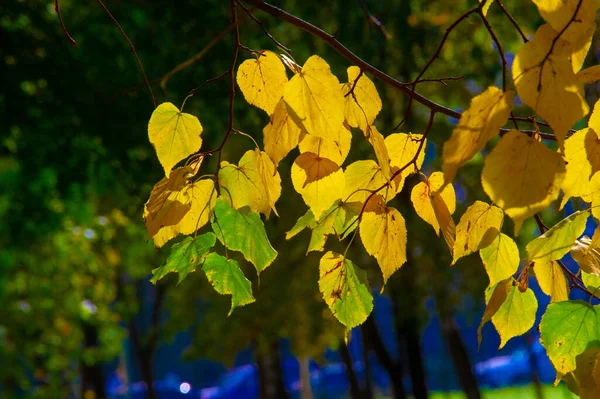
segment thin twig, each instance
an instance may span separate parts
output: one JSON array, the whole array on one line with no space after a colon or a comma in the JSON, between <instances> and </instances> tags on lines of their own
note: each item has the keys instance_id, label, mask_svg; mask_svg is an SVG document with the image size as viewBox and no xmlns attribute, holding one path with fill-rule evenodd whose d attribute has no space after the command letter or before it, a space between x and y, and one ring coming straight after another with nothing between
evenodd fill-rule
<instances>
[{"instance_id":1,"label":"thin twig","mask_svg":"<svg viewBox=\"0 0 600 399\"><path fill-rule=\"evenodd\" d=\"M514 26L520 35L524 43L526 43L529 41L516 20L513 17L506 9L500 0L496 0L495 2L501 9L503 13L504 13Z\"/></svg>"},{"instance_id":2,"label":"thin twig","mask_svg":"<svg viewBox=\"0 0 600 399\"><path fill-rule=\"evenodd\" d=\"M507 72L507 66L508 62L507 61L501 44L498 38L492 28L487 18L484 14L482 9L478 9L478 13L491 37L497 48L501 59L502 65L502 86L503 92L506 92Z\"/></svg>"},{"instance_id":3,"label":"thin twig","mask_svg":"<svg viewBox=\"0 0 600 399\"><path fill-rule=\"evenodd\" d=\"M379 30L384 37L384 38L388 40L392 37L387 30L384 24L377 18L371 14L366 4L365 0L357 0L361 6L369 24L372 24L379 29Z\"/></svg>"},{"instance_id":4,"label":"thin twig","mask_svg":"<svg viewBox=\"0 0 600 399\"><path fill-rule=\"evenodd\" d=\"M55 0L55 6L54 8L57 15L62 28L65 35L68 39L73 45L77 45L76 41L75 41L69 33L65 25L60 12L59 1L60 0Z\"/></svg>"},{"instance_id":5,"label":"thin twig","mask_svg":"<svg viewBox=\"0 0 600 399\"><path fill-rule=\"evenodd\" d=\"M223 73L222 74L212 78L208 79L202 84L198 87L194 89L193 89L188 93L188 97L193 95L204 87L209 84L217 81L229 75L230 74L230 70L228 70Z\"/></svg>"},{"instance_id":6,"label":"thin twig","mask_svg":"<svg viewBox=\"0 0 600 399\"><path fill-rule=\"evenodd\" d=\"M133 44L119 23L116 19L101 0L97 0L97 1L107 14L109 17L117 27L122 35L125 39L130 47L137 62L139 68L142 74L151 95L153 104L156 109L156 102L153 91L143 67Z\"/></svg>"},{"instance_id":7,"label":"thin twig","mask_svg":"<svg viewBox=\"0 0 600 399\"><path fill-rule=\"evenodd\" d=\"M275 43L277 47L278 47L284 51L289 54L292 54L292 50L285 46L280 42L273 36L270 34L264 25L264 23L254 16L248 8L242 3L238 1L238 3L242 8L245 13L256 23L259 25L267 37Z\"/></svg>"}]
</instances>

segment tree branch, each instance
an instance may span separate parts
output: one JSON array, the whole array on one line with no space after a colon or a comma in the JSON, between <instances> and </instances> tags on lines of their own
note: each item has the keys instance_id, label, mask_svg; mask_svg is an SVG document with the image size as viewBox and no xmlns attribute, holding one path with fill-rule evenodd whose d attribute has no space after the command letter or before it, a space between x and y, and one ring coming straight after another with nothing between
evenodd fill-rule
<instances>
[{"instance_id":1,"label":"tree branch","mask_svg":"<svg viewBox=\"0 0 600 399\"><path fill-rule=\"evenodd\" d=\"M69 33L65 25L60 12L59 1L60 0L55 0L55 6L54 8L60 23L63 31L65 35L68 39L73 45L77 45L76 41L75 41Z\"/></svg>"}]
</instances>

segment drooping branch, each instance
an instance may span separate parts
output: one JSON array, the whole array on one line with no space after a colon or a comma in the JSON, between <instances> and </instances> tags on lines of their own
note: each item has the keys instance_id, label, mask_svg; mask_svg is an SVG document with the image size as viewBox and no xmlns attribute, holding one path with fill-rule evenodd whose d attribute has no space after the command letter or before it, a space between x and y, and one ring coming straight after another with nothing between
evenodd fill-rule
<instances>
[{"instance_id":1,"label":"drooping branch","mask_svg":"<svg viewBox=\"0 0 600 399\"><path fill-rule=\"evenodd\" d=\"M77 45L76 41L75 41L69 33L63 20L60 11L59 0L55 0L55 6L54 8L60 23L63 31L68 40L74 45Z\"/></svg>"}]
</instances>

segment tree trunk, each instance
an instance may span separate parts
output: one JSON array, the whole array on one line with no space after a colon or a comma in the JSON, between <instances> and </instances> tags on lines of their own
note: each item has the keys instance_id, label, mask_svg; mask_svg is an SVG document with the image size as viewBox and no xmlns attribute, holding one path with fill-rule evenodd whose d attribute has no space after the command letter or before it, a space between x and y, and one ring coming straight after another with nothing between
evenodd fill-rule
<instances>
[{"instance_id":1,"label":"tree trunk","mask_svg":"<svg viewBox=\"0 0 600 399\"><path fill-rule=\"evenodd\" d=\"M361 331L369 342L371 347L374 351L380 363L390 377L394 399L406 399L406 393L403 384L403 373L402 366L400 361L394 362L391 356L386 348L378 330L373 314L371 314L361 326Z\"/></svg>"},{"instance_id":2,"label":"tree trunk","mask_svg":"<svg viewBox=\"0 0 600 399\"><path fill-rule=\"evenodd\" d=\"M458 378L460 384L467 398L468 399L480 399L481 395L477 379L474 374L471 362L468 353L455 322L453 318L444 312L440 312L439 306L438 311L440 318L441 329L451 356Z\"/></svg>"},{"instance_id":3,"label":"tree trunk","mask_svg":"<svg viewBox=\"0 0 600 399\"><path fill-rule=\"evenodd\" d=\"M349 350L345 342L341 342L339 351L342 359L345 365L350 387L350 394L351 398L356 399L362 399L362 395L357 376L354 369L353 364Z\"/></svg>"},{"instance_id":4,"label":"tree trunk","mask_svg":"<svg viewBox=\"0 0 600 399\"><path fill-rule=\"evenodd\" d=\"M409 366L414 395L415 399L428 399L428 391L425 372L423 362L423 358L421 349L419 332L417 328L418 322L415 317L406 320L402 331L406 341Z\"/></svg>"},{"instance_id":5,"label":"tree trunk","mask_svg":"<svg viewBox=\"0 0 600 399\"><path fill-rule=\"evenodd\" d=\"M257 355L256 361L258 368L260 395L260 399L286 399L289 397L284 384L279 346L277 342L276 342L271 345L270 353L263 355Z\"/></svg>"},{"instance_id":6,"label":"tree trunk","mask_svg":"<svg viewBox=\"0 0 600 399\"><path fill-rule=\"evenodd\" d=\"M80 364L81 376L80 397L86 397L85 393L89 391L93 392L95 394L95 398L100 399L106 398L105 387L105 379L101 368L99 364L87 365L82 360ZM96 327L93 326L86 323L83 327L84 337L84 347L87 348L98 346L98 335Z\"/></svg>"},{"instance_id":7,"label":"tree trunk","mask_svg":"<svg viewBox=\"0 0 600 399\"><path fill-rule=\"evenodd\" d=\"M365 388L363 392L363 397L371 399L373 396L372 382L370 372L370 366L369 357L370 347L369 342L364 333L361 334L362 342L361 340L362 346L362 353L364 369L365 381Z\"/></svg>"},{"instance_id":8,"label":"tree trunk","mask_svg":"<svg viewBox=\"0 0 600 399\"><path fill-rule=\"evenodd\" d=\"M309 357L303 357L299 359L300 367L301 391L301 399L313 399L314 397L312 390L311 383L311 379L309 365Z\"/></svg>"},{"instance_id":9,"label":"tree trunk","mask_svg":"<svg viewBox=\"0 0 600 399\"><path fill-rule=\"evenodd\" d=\"M543 389L542 385L537 368L535 356L532 350L532 346L535 341L534 336L530 333L526 333L525 337L531 370L532 380L536 394L536 399L544 399Z\"/></svg>"}]
</instances>

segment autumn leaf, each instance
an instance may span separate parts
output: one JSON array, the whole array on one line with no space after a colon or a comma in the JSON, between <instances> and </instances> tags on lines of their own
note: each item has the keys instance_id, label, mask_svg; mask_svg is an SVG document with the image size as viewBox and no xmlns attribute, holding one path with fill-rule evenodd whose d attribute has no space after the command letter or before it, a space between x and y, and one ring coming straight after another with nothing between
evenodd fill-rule
<instances>
[{"instance_id":1,"label":"autumn leaf","mask_svg":"<svg viewBox=\"0 0 600 399\"><path fill-rule=\"evenodd\" d=\"M284 87L288 82L285 67L277 55L270 51L263 50L256 59L252 59L246 60L239 66L236 77L237 82L247 102L264 110L270 115L274 112L276 106L283 95Z\"/></svg>"},{"instance_id":2,"label":"autumn leaf","mask_svg":"<svg viewBox=\"0 0 600 399\"><path fill-rule=\"evenodd\" d=\"M288 111L293 120L309 134L316 137L338 139L339 133L344 121L344 100L338 79L331 73L329 65L319 56L313 55L306 62L302 69L285 85L283 97L288 107Z\"/></svg>"},{"instance_id":3,"label":"autumn leaf","mask_svg":"<svg viewBox=\"0 0 600 399\"><path fill-rule=\"evenodd\" d=\"M591 128L585 128L577 132L565 140L564 149L564 154L566 166L566 172L564 180L561 187L564 193L560 208L562 209L569 199L574 196L580 197L587 202L591 202L592 198L591 194L592 188L590 184L591 176L600 169L600 141L595 131Z\"/></svg>"},{"instance_id":4,"label":"autumn leaf","mask_svg":"<svg viewBox=\"0 0 600 399\"><path fill-rule=\"evenodd\" d=\"M329 251L321 259L319 267L319 288L325 301L331 310L334 316L345 326L347 331L363 323L367 318L373 309L373 300L368 282L366 273L361 269L355 266L350 260L339 254Z\"/></svg>"},{"instance_id":5,"label":"autumn leaf","mask_svg":"<svg viewBox=\"0 0 600 399\"><path fill-rule=\"evenodd\" d=\"M456 228L456 239L453 252L453 264L462 257L473 253L490 245L495 239L499 233L503 222L504 214L500 208L480 201L475 201L466 211L461 218Z\"/></svg>"},{"instance_id":6,"label":"autumn leaf","mask_svg":"<svg viewBox=\"0 0 600 399\"><path fill-rule=\"evenodd\" d=\"M480 256L490 280L490 286L495 284L508 278L515 274L518 268L520 261L519 252L518 248L513 239L502 233L498 233L491 244L480 250Z\"/></svg>"},{"instance_id":7,"label":"autumn leaf","mask_svg":"<svg viewBox=\"0 0 600 399\"><path fill-rule=\"evenodd\" d=\"M508 296L508 294L511 290L512 282L514 281L511 277L493 284L490 284L485 293L486 307L477 331L478 339L478 347L479 349L482 339L482 334L481 332L484 325L489 322L502 306Z\"/></svg>"},{"instance_id":8,"label":"autumn leaf","mask_svg":"<svg viewBox=\"0 0 600 399\"><path fill-rule=\"evenodd\" d=\"M535 275L542 291L551 297L551 302L557 302L564 301L569 299L569 286L566 277L559 264L553 260L547 261L546 259L541 261L536 261L534 267Z\"/></svg>"},{"instance_id":9,"label":"autumn leaf","mask_svg":"<svg viewBox=\"0 0 600 399\"><path fill-rule=\"evenodd\" d=\"M238 264L235 260L225 258L223 256L213 252L206 257L203 267L203 269L209 282L219 294L232 296L232 304L228 315L231 315L233 311L236 307L243 306L254 302L255 300L252 294L252 289L250 281L245 277Z\"/></svg>"},{"instance_id":10,"label":"autumn leaf","mask_svg":"<svg viewBox=\"0 0 600 399\"><path fill-rule=\"evenodd\" d=\"M556 32L562 32L561 37L577 46L583 44L593 33L596 27L595 20L596 13L598 9L598 3L594 0L533 0L537 7L541 15L552 27Z\"/></svg>"},{"instance_id":11,"label":"autumn leaf","mask_svg":"<svg viewBox=\"0 0 600 399\"><path fill-rule=\"evenodd\" d=\"M342 196L343 200L349 200L363 203L371 194L372 190L378 189L388 183L383 174L378 164L372 160L360 160L349 165L344 172L345 178L345 185L344 192ZM399 180L403 185L403 181L400 176L390 184L378 192L385 200L386 202L392 199L402 188L396 185Z\"/></svg>"},{"instance_id":12,"label":"autumn leaf","mask_svg":"<svg viewBox=\"0 0 600 399\"><path fill-rule=\"evenodd\" d=\"M276 167L278 166L280 161L292 150L297 146L300 138L301 130L291 118L288 114L285 103L282 98L276 106L274 111L270 117L270 121L263 130L264 150L271 158Z\"/></svg>"},{"instance_id":13,"label":"autumn leaf","mask_svg":"<svg viewBox=\"0 0 600 399\"><path fill-rule=\"evenodd\" d=\"M339 137L336 139L316 137L308 134L304 134L300 136L299 150L301 154L311 152L316 154L319 156L330 160L341 166L348 155L350 150L352 136L350 130L344 126L339 132Z\"/></svg>"},{"instance_id":14,"label":"autumn leaf","mask_svg":"<svg viewBox=\"0 0 600 399\"><path fill-rule=\"evenodd\" d=\"M390 180L392 173L390 159L383 135L376 130L375 126L369 126L365 132L367 139L373 147L378 163L384 176L387 182Z\"/></svg>"},{"instance_id":15,"label":"autumn leaf","mask_svg":"<svg viewBox=\"0 0 600 399\"><path fill-rule=\"evenodd\" d=\"M576 367L574 371L565 375L563 379L566 383L569 390L577 395L582 399L595 399L600 397L600 348L594 347L590 347L576 357Z\"/></svg>"},{"instance_id":16,"label":"autumn leaf","mask_svg":"<svg viewBox=\"0 0 600 399\"><path fill-rule=\"evenodd\" d=\"M444 143L442 156L444 176L447 182L452 182L458 169L466 162L483 149L489 140L499 134L501 128L508 120L512 105L512 92L503 93L499 88L491 86L481 94L473 98L470 106L462 115L457 126L453 131L451 138Z\"/></svg>"},{"instance_id":17,"label":"autumn leaf","mask_svg":"<svg viewBox=\"0 0 600 399\"><path fill-rule=\"evenodd\" d=\"M583 236L578 240L574 242L570 252L571 255L583 272L597 276L600 276L600 229L597 227L591 239L587 236Z\"/></svg>"},{"instance_id":18,"label":"autumn leaf","mask_svg":"<svg viewBox=\"0 0 600 399\"><path fill-rule=\"evenodd\" d=\"M560 155L552 151L543 144L515 130L511 130L503 137L490 154L486 157L482 174L482 186L487 195L515 221L515 234L517 234L524 220L549 206L558 196L560 187L565 175L565 165Z\"/></svg>"},{"instance_id":19,"label":"autumn leaf","mask_svg":"<svg viewBox=\"0 0 600 399\"><path fill-rule=\"evenodd\" d=\"M385 144L392 169L397 168L402 168L407 167L400 173L403 179L412 174L417 172L421 167L423 163L425 155L425 149L428 141L420 134L393 133L385 138ZM418 151L419 153L415 160L416 168L414 164L409 164L414 158Z\"/></svg>"},{"instance_id":20,"label":"autumn leaf","mask_svg":"<svg viewBox=\"0 0 600 399\"><path fill-rule=\"evenodd\" d=\"M173 245L169 256L163 265L158 268L152 270L152 275L151 282L155 284L168 273L176 271L179 275L178 285L190 273L194 271L199 266L203 264L210 250L214 245L216 241L214 233L206 233L195 238L191 237L187 237L179 243Z\"/></svg>"},{"instance_id":21,"label":"autumn leaf","mask_svg":"<svg viewBox=\"0 0 600 399\"><path fill-rule=\"evenodd\" d=\"M342 84L342 92L344 96L344 115L348 124L352 127L360 128L363 132L372 124L382 108L382 103L374 83L364 74L360 74L360 68L356 66L352 66L347 69L348 79L348 83Z\"/></svg>"},{"instance_id":22,"label":"autumn leaf","mask_svg":"<svg viewBox=\"0 0 600 399\"><path fill-rule=\"evenodd\" d=\"M456 199L453 186L450 184L444 186L444 176L442 172L433 172L425 182L421 182L414 186L411 195L411 201L417 214L434 228L435 232L439 237L440 227L444 230L449 227L448 224L454 225L454 221L444 219L445 224L441 224L439 218L440 214L439 209L436 214L436 208L440 208L439 204L434 207L433 202L433 196L439 196L443 201L448 210L450 215L455 211ZM439 193L436 192L443 187L445 188Z\"/></svg>"},{"instance_id":23,"label":"autumn leaf","mask_svg":"<svg viewBox=\"0 0 600 399\"><path fill-rule=\"evenodd\" d=\"M172 168L180 161L199 150L202 143L201 134L203 129L199 121L195 116L182 112L175 106L171 103L166 102L159 105L153 112L149 122L148 129L149 139L155 149L160 162L165 172L165 176L169 177Z\"/></svg>"}]
</instances>

